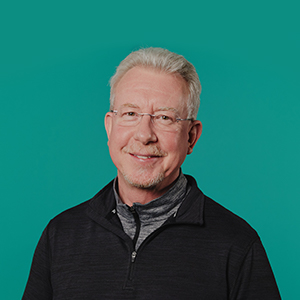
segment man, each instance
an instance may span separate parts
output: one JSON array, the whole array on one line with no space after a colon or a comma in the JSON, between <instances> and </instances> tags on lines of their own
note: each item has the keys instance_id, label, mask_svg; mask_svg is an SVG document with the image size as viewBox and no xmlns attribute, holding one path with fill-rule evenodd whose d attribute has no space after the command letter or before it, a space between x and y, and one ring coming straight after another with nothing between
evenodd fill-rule
<instances>
[{"instance_id":1,"label":"man","mask_svg":"<svg viewBox=\"0 0 300 300\"><path fill-rule=\"evenodd\" d=\"M159 48L148 48L131 53L119 66L111 81L111 107L105 118L105 125L111 157L118 171L117 177L90 200L64 212L51 220L43 233L35 253L29 278L23 299L152 299L281 299L265 252L257 234L247 223L204 195L198 188L195 180L181 172L181 166L187 154L191 154L202 130L202 123L196 120L201 87L195 68L181 56Z\"/></svg>"}]
</instances>

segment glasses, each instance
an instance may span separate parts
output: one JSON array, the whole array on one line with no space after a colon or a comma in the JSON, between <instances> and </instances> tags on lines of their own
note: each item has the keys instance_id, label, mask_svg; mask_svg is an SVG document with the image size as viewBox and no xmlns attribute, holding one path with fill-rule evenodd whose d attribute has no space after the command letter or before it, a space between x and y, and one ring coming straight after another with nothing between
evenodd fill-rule
<instances>
[{"instance_id":1,"label":"glasses","mask_svg":"<svg viewBox=\"0 0 300 300\"><path fill-rule=\"evenodd\" d=\"M140 112L136 109L131 107L123 107L119 110L109 110L117 116L117 124L121 126L130 127L135 126L139 124L143 116L150 116L153 126L159 129L166 131L177 131L179 121L185 121L194 120L192 118L182 119L177 117L175 112L171 111L158 111L153 114Z\"/></svg>"}]
</instances>

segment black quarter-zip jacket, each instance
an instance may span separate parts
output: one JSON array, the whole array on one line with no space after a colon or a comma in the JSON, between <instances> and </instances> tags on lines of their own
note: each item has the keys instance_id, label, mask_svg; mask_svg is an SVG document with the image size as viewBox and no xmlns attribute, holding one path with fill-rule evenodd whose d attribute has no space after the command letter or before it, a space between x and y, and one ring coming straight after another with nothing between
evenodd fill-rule
<instances>
[{"instance_id":1,"label":"black quarter-zip jacket","mask_svg":"<svg viewBox=\"0 0 300 300\"><path fill-rule=\"evenodd\" d=\"M27 285L22 300L29 300L126 299L164 300L169 299L206 299L275 300L280 298L277 286L264 249L257 234L246 222L206 196L199 190L194 179L186 174L190 190L175 216L171 216L161 227L148 236L136 251L133 241L123 230L115 209L116 203L111 182L91 199L60 214L50 221L42 235L35 252Z\"/></svg>"}]
</instances>

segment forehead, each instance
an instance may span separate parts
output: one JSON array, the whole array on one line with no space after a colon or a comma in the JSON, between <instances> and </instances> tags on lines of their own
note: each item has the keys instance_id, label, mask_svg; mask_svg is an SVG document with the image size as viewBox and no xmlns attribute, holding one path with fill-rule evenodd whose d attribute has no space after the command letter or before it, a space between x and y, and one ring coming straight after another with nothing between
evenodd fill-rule
<instances>
[{"instance_id":1,"label":"forehead","mask_svg":"<svg viewBox=\"0 0 300 300\"><path fill-rule=\"evenodd\" d=\"M131 103L140 107L149 106L155 109L157 106L162 107L173 107L177 109L184 109L186 106L186 101L188 94L188 89L187 82L179 75L169 74L152 68L138 67L134 67L127 72L121 79L117 85L115 91L115 106L117 107L126 103Z\"/></svg>"}]
</instances>

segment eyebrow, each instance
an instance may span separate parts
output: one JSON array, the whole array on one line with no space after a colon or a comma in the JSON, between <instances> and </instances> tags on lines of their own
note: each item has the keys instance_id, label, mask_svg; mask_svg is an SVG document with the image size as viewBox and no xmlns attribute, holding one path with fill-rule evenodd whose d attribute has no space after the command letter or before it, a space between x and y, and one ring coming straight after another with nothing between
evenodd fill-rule
<instances>
[{"instance_id":1,"label":"eyebrow","mask_svg":"<svg viewBox=\"0 0 300 300\"><path fill-rule=\"evenodd\" d=\"M180 112L176 109L171 107L161 107L156 110L158 111L172 111L176 113L177 114Z\"/></svg>"},{"instance_id":2,"label":"eyebrow","mask_svg":"<svg viewBox=\"0 0 300 300\"><path fill-rule=\"evenodd\" d=\"M154 111L172 111L177 114L179 114L179 111L176 109L172 107L160 107ZM130 103L124 103L126 104L122 104L121 107L121 108L124 107L136 108L140 109L140 107L138 105Z\"/></svg>"},{"instance_id":3,"label":"eyebrow","mask_svg":"<svg viewBox=\"0 0 300 300\"><path fill-rule=\"evenodd\" d=\"M131 103L126 103L120 106L122 107L120 108L124 107L139 108L139 106Z\"/></svg>"}]
</instances>

